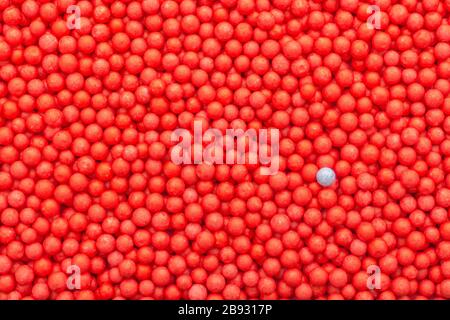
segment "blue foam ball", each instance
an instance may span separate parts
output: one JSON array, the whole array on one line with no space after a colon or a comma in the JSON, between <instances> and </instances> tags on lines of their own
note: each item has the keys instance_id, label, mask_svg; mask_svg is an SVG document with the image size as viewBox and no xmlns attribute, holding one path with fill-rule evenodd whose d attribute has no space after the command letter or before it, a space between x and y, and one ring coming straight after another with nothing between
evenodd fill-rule
<instances>
[{"instance_id":1,"label":"blue foam ball","mask_svg":"<svg viewBox=\"0 0 450 320\"><path fill-rule=\"evenodd\" d=\"M333 169L326 167L319 169L316 175L316 179L318 183L322 186L326 187L330 186L334 183L336 179L336 175Z\"/></svg>"}]
</instances>

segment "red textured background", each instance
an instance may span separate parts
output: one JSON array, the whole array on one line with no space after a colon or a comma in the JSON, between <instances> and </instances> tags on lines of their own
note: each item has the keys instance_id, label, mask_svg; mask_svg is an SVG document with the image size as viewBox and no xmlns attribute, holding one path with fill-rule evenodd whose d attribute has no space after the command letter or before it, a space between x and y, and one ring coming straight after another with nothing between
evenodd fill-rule
<instances>
[{"instance_id":1,"label":"red textured background","mask_svg":"<svg viewBox=\"0 0 450 320\"><path fill-rule=\"evenodd\" d=\"M450 299L450 48L449 1L267 0L72 1L0 0L0 299ZM271 176L261 175L259 165L175 165L170 161L171 133L178 128L191 130L196 119L206 128L280 129L280 172ZM323 167L332 167L338 177L331 187L322 187L316 181L316 171ZM377 266L381 272L381 288L368 289L369 266ZM368 27L369 5L380 7L380 27L375 29ZM66 23L75 17L66 9L75 4L80 10L80 29L69 30ZM68 288L73 264L81 271L80 288Z\"/></svg>"}]
</instances>

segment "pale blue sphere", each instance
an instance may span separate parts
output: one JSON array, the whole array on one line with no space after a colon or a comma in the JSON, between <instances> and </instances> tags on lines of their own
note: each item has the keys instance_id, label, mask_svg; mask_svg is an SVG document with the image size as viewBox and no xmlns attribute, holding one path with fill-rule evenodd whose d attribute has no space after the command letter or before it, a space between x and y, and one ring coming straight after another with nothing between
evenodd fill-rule
<instances>
[{"instance_id":1,"label":"pale blue sphere","mask_svg":"<svg viewBox=\"0 0 450 320\"><path fill-rule=\"evenodd\" d=\"M326 187L330 186L335 182L336 178L336 175L333 169L332 169L328 167L324 167L317 171L316 178L317 181L321 186Z\"/></svg>"}]
</instances>

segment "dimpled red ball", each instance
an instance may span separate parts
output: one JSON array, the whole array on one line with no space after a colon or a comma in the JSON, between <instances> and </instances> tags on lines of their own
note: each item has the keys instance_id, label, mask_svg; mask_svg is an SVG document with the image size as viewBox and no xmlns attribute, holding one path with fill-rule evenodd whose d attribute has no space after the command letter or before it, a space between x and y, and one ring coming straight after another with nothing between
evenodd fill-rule
<instances>
[{"instance_id":1,"label":"dimpled red ball","mask_svg":"<svg viewBox=\"0 0 450 320\"><path fill-rule=\"evenodd\" d=\"M0 0L0 299L450 299L450 1L441 0L145 0L141 1L115 0ZM195 120L205 129L279 129L279 171L272 175L261 174L261 164L175 164L170 156L175 144L170 135L176 129L192 130ZM324 167L332 169L336 177L328 187L317 183L316 172Z\"/></svg>"}]
</instances>

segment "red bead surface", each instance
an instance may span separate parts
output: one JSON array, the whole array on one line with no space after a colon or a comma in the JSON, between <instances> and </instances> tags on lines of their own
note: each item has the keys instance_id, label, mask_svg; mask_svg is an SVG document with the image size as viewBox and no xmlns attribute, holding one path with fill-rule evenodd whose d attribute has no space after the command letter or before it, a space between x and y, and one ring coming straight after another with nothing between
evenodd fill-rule
<instances>
[{"instance_id":1,"label":"red bead surface","mask_svg":"<svg viewBox=\"0 0 450 320\"><path fill-rule=\"evenodd\" d=\"M450 2L442 0L402 0L372 1L250 0L36 1L4 1L0 1L0 299L439 299L450 299ZM175 144L170 135L178 128L194 131L194 123L223 132L227 129L279 129L279 169L274 175L263 175L261 164L175 164L170 154ZM325 166L334 169L336 182L326 188L316 182L316 172ZM378 276L379 286L368 285Z\"/></svg>"}]
</instances>

